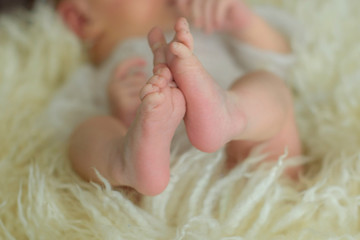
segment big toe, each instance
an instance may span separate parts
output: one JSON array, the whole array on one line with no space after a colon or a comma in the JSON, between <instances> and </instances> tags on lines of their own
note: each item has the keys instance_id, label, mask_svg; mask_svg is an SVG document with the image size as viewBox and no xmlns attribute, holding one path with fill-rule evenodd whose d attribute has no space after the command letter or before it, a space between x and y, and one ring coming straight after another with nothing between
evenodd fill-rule
<instances>
[{"instance_id":1,"label":"big toe","mask_svg":"<svg viewBox=\"0 0 360 240\"><path fill-rule=\"evenodd\" d=\"M180 18L176 23L175 28L176 34L174 40L174 42L179 42L183 44L187 47L192 51L193 51L194 46L193 41L193 37L190 31L189 25L186 19L184 18Z\"/></svg>"}]
</instances>

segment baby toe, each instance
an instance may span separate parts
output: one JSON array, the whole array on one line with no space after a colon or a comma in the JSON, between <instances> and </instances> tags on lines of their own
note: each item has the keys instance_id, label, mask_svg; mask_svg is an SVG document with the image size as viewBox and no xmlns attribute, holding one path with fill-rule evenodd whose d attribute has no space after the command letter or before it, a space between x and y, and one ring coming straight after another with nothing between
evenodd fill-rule
<instances>
[{"instance_id":1,"label":"baby toe","mask_svg":"<svg viewBox=\"0 0 360 240\"><path fill-rule=\"evenodd\" d=\"M153 84L152 84L149 83L145 85L140 92L140 99L143 100L149 95L153 93L159 92L160 90L161 89L157 86Z\"/></svg>"},{"instance_id":2,"label":"baby toe","mask_svg":"<svg viewBox=\"0 0 360 240\"><path fill-rule=\"evenodd\" d=\"M175 37L175 41L179 42L185 45L192 51L193 51L193 37L190 31L188 23L186 19L184 18L180 18L175 26L176 35Z\"/></svg>"}]
</instances>

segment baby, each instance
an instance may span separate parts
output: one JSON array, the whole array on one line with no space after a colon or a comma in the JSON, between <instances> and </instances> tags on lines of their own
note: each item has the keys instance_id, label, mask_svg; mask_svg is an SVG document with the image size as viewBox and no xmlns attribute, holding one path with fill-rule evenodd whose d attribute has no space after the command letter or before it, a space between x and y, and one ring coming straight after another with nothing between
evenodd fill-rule
<instances>
[{"instance_id":1,"label":"baby","mask_svg":"<svg viewBox=\"0 0 360 240\"><path fill-rule=\"evenodd\" d=\"M84 42L93 63L99 69L109 66L108 62L114 52L131 52L131 44L146 37L152 53L153 67L152 77L146 73L147 57L140 54L129 54L122 58L115 70L109 67L107 71L112 70L113 74L101 90L100 80L93 83L97 91L106 92L111 114L91 117L78 125L70 138L69 155L73 166L77 173L85 179L100 182L94 168L115 187L122 186L130 187L145 195L157 195L165 189L169 181L170 171L170 144L180 123L184 121L188 137L193 146L204 152L214 152L226 145L229 167L246 157L254 147L262 146L262 151L268 154L268 159L277 159L288 148L288 156L295 156L302 153L293 111L291 92L276 74L263 70L257 70L245 67L258 60L249 58L244 60L242 54L246 57L264 53L281 62L288 57L291 50L285 38L240 0L61 0L57 6L57 10L70 29ZM293 168L286 172L291 177L296 177L300 168ZM200 39L199 49L199 57L194 48L195 39ZM168 33L174 31L174 37L169 42ZM75 91L81 92L84 85L79 84ZM244 69L254 70L245 74ZM186 18L191 22L191 30Z\"/></svg>"}]
</instances>

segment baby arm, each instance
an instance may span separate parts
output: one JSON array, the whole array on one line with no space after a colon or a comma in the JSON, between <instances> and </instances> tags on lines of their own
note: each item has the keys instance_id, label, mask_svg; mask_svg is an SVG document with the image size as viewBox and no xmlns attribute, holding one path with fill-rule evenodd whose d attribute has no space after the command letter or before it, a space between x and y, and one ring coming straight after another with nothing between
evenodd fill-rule
<instances>
[{"instance_id":1,"label":"baby arm","mask_svg":"<svg viewBox=\"0 0 360 240\"><path fill-rule=\"evenodd\" d=\"M201 28L208 33L219 31L228 33L241 41L261 49L282 53L288 53L292 51L286 39L275 29L269 25L266 21L256 14L241 0L200 0L196 1L188 0L177 0L176 4L179 11L182 15L191 20L196 27Z\"/></svg>"},{"instance_id":2,"label":"baby arm","mask_svg":"<svg viewBox=\"0 0 360 240\"><path fill-rule=\"evenodd\" d=\"M111 78L107 89L109 101L110 106L112 115L124 123L128 128L134 119L136 114L136 111L140 104L139 93L141 89L145 84L147 80L147 76L144 72L144 68L146 64L145 60L141 58L137 57L128 59L120 63L115 70Z\"/></svg>"}]
</instances>

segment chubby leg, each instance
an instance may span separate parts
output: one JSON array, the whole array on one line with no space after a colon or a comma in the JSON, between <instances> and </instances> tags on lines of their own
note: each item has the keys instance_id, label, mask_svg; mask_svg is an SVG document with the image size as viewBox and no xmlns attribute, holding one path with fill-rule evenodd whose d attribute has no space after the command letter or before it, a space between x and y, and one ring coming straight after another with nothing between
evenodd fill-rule
<instances>
[{"instance_id":1,"label":"chubby leg","mask_svg":"<svg viewBox=\"0 0 360 240\"><path fill-rule=\"evenodd\" d=\"M176 83L185 96L187 110L184 119L188 136L192 144L199 149L206 152L212 152L217 150L231 140L236 138L243 132L246 125L244 111L238 105L238 100L236 94L229 93L220 88L218 85L206 71L193 53L193 41L187 21L182 17L175 25L176 34L174 40L167 46L167 62ZM159 30L155 29L149 34L150 45L157 45L161 41L159 35Z\"/></svg>"},{"instance_id":2,"label":"chubby leg","mask_svg":"<svg viewBox=\"0 0 360 240\"><path fill-rule=\"evenodd\" d=\"M185 96L187 109L184 120L189 138L193 145L202 151L209 152L215 151L229 142L237 140L242 144L253 147L261 143L272 142L271 148L280 148L273 152L283 153L287 143L290 151L299 152L298 139L295 122L293 116L291 95L283 81L271 73L264 71L253 73L237 80L230 90L223 90L206 71L193 53L193 40L186 19L179 19L175 26L175 39L169 44L167 58L169 67L178 86ZM154 29L149 37L156 43L158 31ZM287 131L290 135L286 136Z\"/></svg>"},{"instance_id":3,"label":"chubby leg","mask_svg":"<svg viewBox=\"0 0 360 240\"><path fill-rule=\"evenodd\" d=\"M129 186L146 195L155 195L160 193L164 190L168 183L169 177L169 166L170 144L176 129L183 118L185 110L185 102L182 93L176 88L170 87L170 83L172 79L169 69L165 68L158 69L158 73L152 77L141 91L141 104L136 115L135 119L128 130L122 122L112 117L100 117L91 119L81 125L74 133L71 139L69 152L73 167L84 179L99 182L94 170L95 167L113 186Z\"/></svg>"},{"instance_id":4,"label":"chubby leg","mask_svg":"<svg viewBox=\"0 0 360 240\"><path fill-rule=\"evenodd\" d=\"M230 141L226 147L228 159L228 167L230 168L248 156L249 152L256 146L262 145L263 151L268 154L267 160L276 160L285 153L286 148L288 152L288 157L293 157L301 154L302 149L294 113L292 96L289 89L285 86L284 82L275 75L269 72L263 71L259 71L246 75L235 82L228 92L234 94L241 96L244 101L243 109L246 114L246 118L248 123L242 134L241 138ZM286 170L287 175L295 179L302 167L295 167Z\"/></svg>"},{"instance_id":5,"label":"chubby leg","mask_svg":"<svg viewBox=\"0 0 360 240\"><path fill-rule=\"evenodd\" d=\"M243 111L238 111L237 107L233 104L232 96L228 96L228 94L220 88L206 71L193 53L193 40L186 20L182 17L175 25L176 34L174 39L167 47L167 62L176 83L184 95L186 100L186 113L184 119L188 136L192 144L199 149L206 152L212 152L218 149L233 138L233 133L236 132L240 133L244 127L244 120ZM153 29L149 35L149 41L151 46L159 46L162 39L158 29Z\"/></svg>"}]
</instances>

